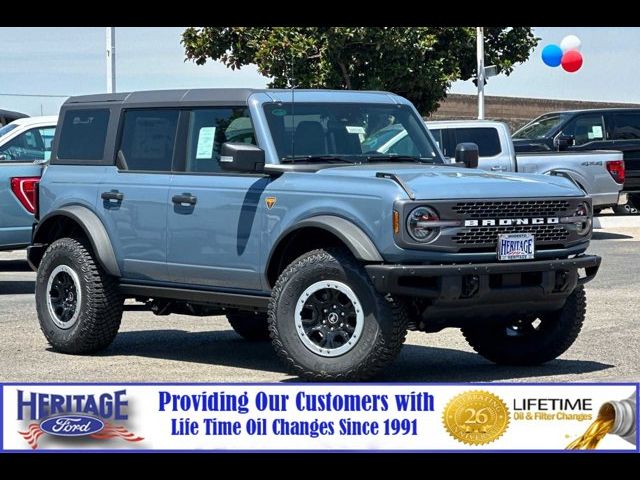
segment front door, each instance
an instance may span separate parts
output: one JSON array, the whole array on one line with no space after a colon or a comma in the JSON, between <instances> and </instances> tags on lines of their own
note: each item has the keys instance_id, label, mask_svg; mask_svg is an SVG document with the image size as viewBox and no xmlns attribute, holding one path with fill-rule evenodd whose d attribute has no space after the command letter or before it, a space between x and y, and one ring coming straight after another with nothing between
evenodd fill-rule
<instances>
[{"instance_id":1,"label":"front door","mask_svg":"<svg viewBox=\"0 0 640 480\"><path fill-rule=\"evenodd\" d=\"M263 175L225 173L220 170L219 155L221 144L228 141L256 144L249 113L246 107L213 107L188 110L183 112L188 118L184 144L179 149L180 165L173 179L169 195L167 260L170 277L175 282L196 286L261 290L261 276L258 270L260 250L260 239L265 208L262 198L264 189L270 180Z\"/></svg>"},{"instance_id":2,"label":"front door","mask_svg":"<svg viewBox=\"0 0 640 480\"><path fill-rule=\"evenodd\" d=\"M608 144L607 139L607 133L605 128L603 115L599 113L579 114L563 128L561 134L573 137L575 143L567 149L573 151L588 151L600 149L606 149Z\"/></svg>"},{"instance_id":3,"label":"front door","mask_svg":"<svg viewBox=\"0 0 640 480\"><path fill-rule=\"evenodd\" d=\"M111 237L125 279L151 281L168 281L168 275L166 262L167 240L167 218L173 154L179 115L179 109L135 109L125 111L118 149L118 166L109 167L99 190L98 199L101 216Z\"/></svg>"}]
</instances>

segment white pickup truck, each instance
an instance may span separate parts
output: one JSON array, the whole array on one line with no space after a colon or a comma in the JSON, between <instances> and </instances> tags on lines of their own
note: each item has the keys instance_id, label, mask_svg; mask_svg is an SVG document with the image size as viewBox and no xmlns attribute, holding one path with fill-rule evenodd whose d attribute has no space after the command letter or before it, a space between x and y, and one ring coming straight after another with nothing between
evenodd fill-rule
<instances>
[{"instance_id":1,"label":"white pickup truck","mask_svg":"<svg viewBox=\"0 0 640 480\"><path fill-rule=\"evenodd\" d=\"M479 168L490 171L549 174L554 173L567 174L592 197L595 213L605 208L616 206L619 202L619 197L624 181L624 164L622 152L605 150L573 152L551 152L521 153L516 155L508 126L502 122L483 120L455 120L451 121L427 121L426 125L446 157L455 158L455 148L459 143L470 142L477 144L479 149Z\"/></svg>"}]
</instances>

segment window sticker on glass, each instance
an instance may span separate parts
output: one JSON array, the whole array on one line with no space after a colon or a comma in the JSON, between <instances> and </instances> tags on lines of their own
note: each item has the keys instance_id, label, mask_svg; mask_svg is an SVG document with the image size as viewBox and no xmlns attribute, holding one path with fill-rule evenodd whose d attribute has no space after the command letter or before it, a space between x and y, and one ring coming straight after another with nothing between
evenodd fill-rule
<instances>
[{"instance_id":1,"label":"window sticker on glass","mask_svg":"<svg viewBox=\"0 0 640 480\"><path fill-rule=\"evenodd\" d=\"M592 135L589 136L589 138L599 139L603 139L603 135L602 126L596 125L595 124L592 128Z\"/></svg>"},{"instance_id":2,"label":"window sticker on glass","mask_svg":"<svg viewBox=\"0 0 640 480\"><path fill-rule=\"evenodd\" d=\"M50 160L51 155L51 151L44 151L44 160Z\"/></svg>"},{"instance_id":3,"label":"window sticker on glass","mask_svg":"<svg viewBox=\"0 0 640 480\"><path fill-rule=\"evenodd\" d=\"M196 159L209 159L213 158L213 152L215 133L216 127L204 127L199 130L198 142L197 144L196 155Z\"/></svg>"}]
</instances>

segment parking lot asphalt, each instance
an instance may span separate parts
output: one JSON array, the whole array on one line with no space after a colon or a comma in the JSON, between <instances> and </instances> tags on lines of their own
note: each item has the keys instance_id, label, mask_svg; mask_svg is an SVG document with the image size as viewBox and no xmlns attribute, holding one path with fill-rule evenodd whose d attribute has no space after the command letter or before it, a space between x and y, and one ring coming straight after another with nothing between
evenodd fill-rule
<instances>
[{"instance_id":1,"label":"parking lot asphalt","mask_svg":"<svg viewBox=\"0 0 640 480\"><path fill-rule=\"evenodd\" d=\"M251 343L242 339L231 330L224 317L156 316L133 303L127 303L120 332L112 345L105 351L93 356L72 356L53 352L39 330L33 296L35 275L26 264L24 252L0 252L0 381L27 382L275 382L296 380L284 368L273 352L269 343ZM496 366L472 352L457 329L433 334L410 332L399 358L377 381L391 382L637 382L640 378L640 228L626 228L622 227L597 230L589 252L603 256L603 264L596 279L587 285L588 313L583 330L573 347L558 359L539 367L510 367Z\"/></svg>"}]
</instances>

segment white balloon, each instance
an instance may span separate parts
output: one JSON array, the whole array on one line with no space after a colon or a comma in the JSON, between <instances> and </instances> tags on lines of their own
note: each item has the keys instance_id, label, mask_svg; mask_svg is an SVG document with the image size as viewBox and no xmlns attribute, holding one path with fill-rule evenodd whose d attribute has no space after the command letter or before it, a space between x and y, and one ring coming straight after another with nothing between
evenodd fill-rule
<instances>
[{"instance_id":1,"label":"white balloon","mask_svg":"<svg viewBox=\"0 0 640 480\"><path fill-rule=\"evenodd\" d=\"M575 35L568 35L563 38L560 44L560 46L563 52L566 52L570 50L580 50L581 46L581 40Z\"/></svg>"}]
</instances>

